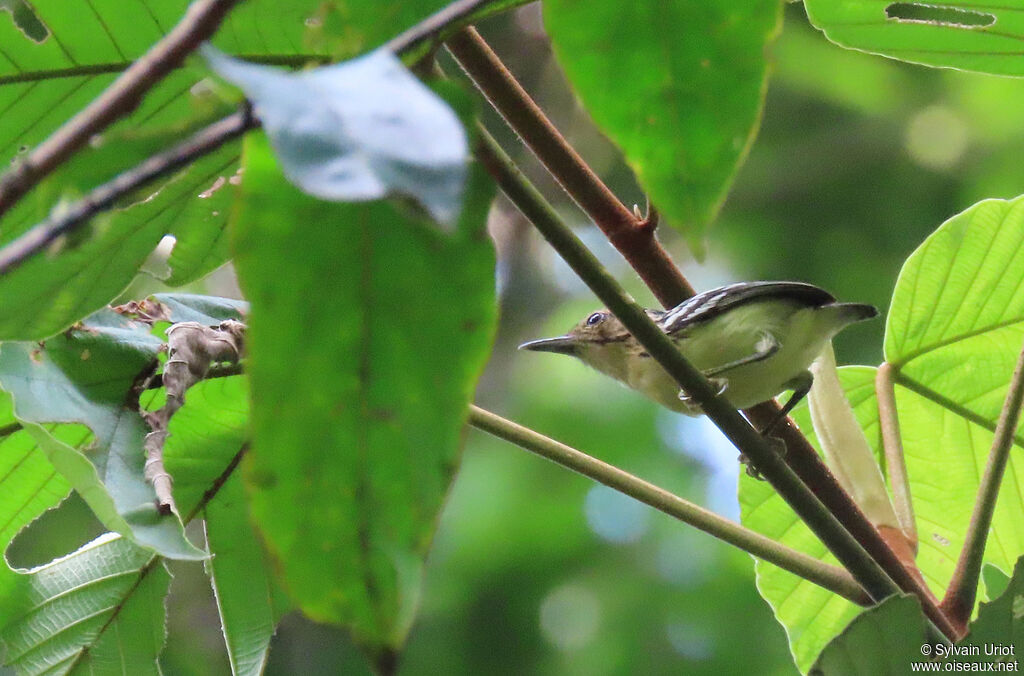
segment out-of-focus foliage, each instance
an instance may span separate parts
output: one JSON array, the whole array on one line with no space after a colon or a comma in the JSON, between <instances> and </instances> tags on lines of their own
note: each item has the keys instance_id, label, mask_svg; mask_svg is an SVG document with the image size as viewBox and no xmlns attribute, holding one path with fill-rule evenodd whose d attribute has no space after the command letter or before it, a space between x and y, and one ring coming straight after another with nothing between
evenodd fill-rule
<instances>
[{"instance_id":1,"label":"out-of-focus foliage","mask_svg":"<svg viewBox=\"0 0 1024 676\"><path fill-rule=\"evenodd\" d=\"M559 61L593 120L619 147L666 222L682 231L699 257L703 257L705 231L718 212L735 171L756 136L767 78L768 64L766 58L779 27L782 5L776 0L745 1L717 0L695 3L593 3L582 0L550 0L544 3L544 19Z\"/></svg>"},{"instance_id":2,"label":"out-of-focus foliage","mask_svg":"<svg viewBox=\"0 0 1024 676\"><path fill-rule=\"evenodd\" d=\"M236 217L236 257L240 281L252 305L247 341L247 370L253 382L253 442L247 474L254 516L292 598L311 618L348 626L379 666L392 662L405 641L419 602L423 563L440 508L457 467L467 407L489 349L494 324L493 253L484 225L493 191L478 166L456 232L442 235L425 219L405 216L389 203L339 204L311 198L288 183L264 136L248 138L245 155L244 206ZM328 256L307 256L318 249L330 252Z\"/></svg>"}]
</instances>

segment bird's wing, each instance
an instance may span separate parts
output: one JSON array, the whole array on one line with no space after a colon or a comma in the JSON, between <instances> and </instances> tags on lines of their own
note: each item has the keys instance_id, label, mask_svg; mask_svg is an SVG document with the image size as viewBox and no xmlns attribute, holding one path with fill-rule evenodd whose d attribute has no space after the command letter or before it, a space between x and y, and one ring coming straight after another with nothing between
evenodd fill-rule
<instances>
[{"instance_id":1,"label":"bird's wing","mask_svg":"<svg viewBox=\"0 0 1024 676\"><path fill-rule=\"evenodd\" d=\"M662 329L669 334L675 333L695 324L713 319L728 309L755 299L770 297L786 299L805 304L809 307L816 307L835 302L835 297L819 287L801 282L741 282L706 291L689 299L672 309L665 312L660 322Z\"/></svg>"}]
</instances>

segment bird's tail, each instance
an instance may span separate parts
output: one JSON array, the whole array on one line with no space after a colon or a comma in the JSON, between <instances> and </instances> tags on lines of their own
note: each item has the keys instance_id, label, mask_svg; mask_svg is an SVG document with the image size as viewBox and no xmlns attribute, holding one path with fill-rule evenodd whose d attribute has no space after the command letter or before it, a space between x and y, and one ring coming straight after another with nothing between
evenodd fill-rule
<instances>
[{"instance_id":1,"label":"bird's tail","mask_svg":"<svg viewBox=\"0 0 1024 676\"><path fill-rule=\"evenodd\" d=\"M877 308L869 304L853 303L834 303L825 307L833 310L840 317L846 320L846 323L853 323L873 318L877 316L878 312Z\"/></svg>"}]
</instances>

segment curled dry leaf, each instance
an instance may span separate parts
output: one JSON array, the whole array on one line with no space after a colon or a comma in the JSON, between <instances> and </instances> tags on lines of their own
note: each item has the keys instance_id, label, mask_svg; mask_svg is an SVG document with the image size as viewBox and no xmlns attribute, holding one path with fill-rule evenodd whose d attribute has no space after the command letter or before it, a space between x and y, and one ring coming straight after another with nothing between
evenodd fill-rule
<instances>
[{"instance_id":1,"label":"curled dry leaf","mask_svg":"<svg viewBox=\"0 0 1024 676\"><path fill-rule=\"evenodd\" d=\"M157 496L160 513L177 513L171 489L173 480L164 467L163 450L170 419L183 404L187 389L205 377L213 363L238 362L242 354L245 323L229 319L214 327L191 321L176 323L167 329L168 359L164 367L163 382L166 392L166 403L161 409L143 414L152 431L146 437L144 448L146 455L145 478L152 483Z\"/></svg>"}]
</instances>

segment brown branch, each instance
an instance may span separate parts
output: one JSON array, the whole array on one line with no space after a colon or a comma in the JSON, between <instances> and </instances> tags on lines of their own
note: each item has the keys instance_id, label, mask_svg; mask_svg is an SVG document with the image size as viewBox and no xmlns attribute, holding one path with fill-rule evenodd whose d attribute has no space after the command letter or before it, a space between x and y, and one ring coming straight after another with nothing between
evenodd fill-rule
<instances>
[{"instance_id":1,"label":"brown branch","mask_svg":"<svg viewBox=\"0 0 1024 676\"><path fill-rule=\"evenodd\" d=\"M474 30L468 28L450 39L447 45L460 65L522 140L538 157L563 187L597 224L665 307L671 307L693 295L693 288L658 243L649 227L637 227L637 221L568 144L490 48ZM880 533L842 488L790 418L774 432L787 445L786 461L798 476L903 591L917 595L929 617L950 637L958 632L941 611L914 564L913 555L901 533ZM776 418L781 409L776 401L767 401L743 412L754 425L762 430Z\"/></svg>"},{"instance_id":2,"label":"brown branch","mask_svg":"<svg viewBox=\"0 0 1024 676\"><path fill-rule=\"evenodd\" d=\"M147 159L132 169L99 186L49 219L34 226L0 250L0 275L11 271L32 255L43 249L56 239L84 224L96 214L113 206L119 199L215 150L228 141L255 127L257 123L246 106L243 110L207 126L182 143Z\"/></svg>"},{"instance_id":3,"label":"brown branch","mask_svg":"<svg viewBox=\"0 0 1024 676\"><path fill-rule=\"evenodd\" d=\"M563 137L478 33L471 26L448 39L446 45L459 64L507 122L581 208L607 236L663 305L671 308L694 294L694 290L652 234L652 229L645 221L638 219L624 206Z\"/></svg>"},{"instance_id":4,"label":"brown branch","mask_svg":"<svg viewBox=\"0 0 1024 676\"><path fill-rule=\"evenodd\" d=\"M975 603L987 539L1014 436L1019 421L1024 400L1024 348L1018 359L997 425L987 463L980 483L974 508L962 550L941 607L958 622L964 624L969 620Z\"/></svg>"},{"instance_id":5,"label":"brown branch","mask_svg":"<svg viewBox=\"0 0 1024 676\"><path fill-rule=\"evenodd\" d=\"M239 0L196 0L187 10L181 21L166 35L130 66L97 98L52 134L0 178L0 215L6 212L30 189L87 143L91 137L136 108L147 91L181 63L183 59L216 31L224 17Z\"/></svg>"},{"instance_id":6,"label":"brown branch","mask_svg":"<svg viewBox=\"0 0 1024 676\"><path fill-rule=\"evenodd\" d=\"M58 237L80 227L97 213L111 207L118 199L151 182L212 152L225 143L252 129L258 128L260 123L247 104L243 110L207 126L182 143L148 159L105 184L91 191L86 197L71 204L58 216L33 226L21 236L0 249L0 275L10 271L30 256L41 250ZM473 11L490 4L496 0L458 0L387 43L386 47L398 53L406 52L446 29L450 23L464 19ZM20 189L15 200L42 178L41 174ZM4 204L4 182L9 177L2 177L0 181L0 215ZM59 160L57 164L71 154L72 150ZM76 116L66 127L81 116ZM27 161L34 162L31 155Z\"/></svg>"}]
</instances>

